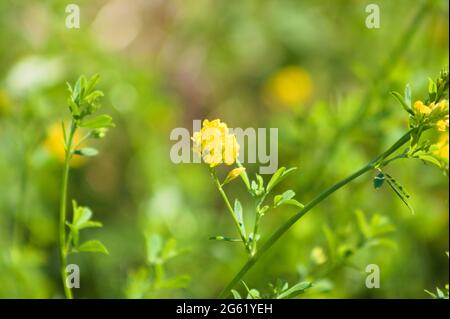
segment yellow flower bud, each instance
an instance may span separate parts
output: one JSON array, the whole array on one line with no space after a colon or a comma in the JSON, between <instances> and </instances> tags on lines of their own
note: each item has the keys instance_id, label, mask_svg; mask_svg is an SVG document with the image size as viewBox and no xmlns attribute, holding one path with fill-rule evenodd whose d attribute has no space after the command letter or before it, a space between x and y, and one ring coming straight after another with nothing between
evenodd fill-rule
<instances>
[{"instance_id":1,"label":"yellow flower bud","mask_svg":"<svg viewBox=\"0 0 450 319\"><path fill-rule=\"evenodd\" d=\"M230 171L224 181L222 185L224 185L235 179L239 176L245 171L245 168L243 167L239 167Z\"/></svg>"}]
</instances>

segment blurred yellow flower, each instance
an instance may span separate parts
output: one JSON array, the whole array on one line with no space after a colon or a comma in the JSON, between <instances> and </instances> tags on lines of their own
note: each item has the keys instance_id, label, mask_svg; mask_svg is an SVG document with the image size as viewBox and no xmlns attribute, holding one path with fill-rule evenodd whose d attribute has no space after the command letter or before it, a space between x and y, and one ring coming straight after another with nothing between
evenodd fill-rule
<instances>
[{"instance_id":1,"label":"blurred yellow flower","mask_svg":"<svg viewBox=\"0 0 450 319\"><path fill-rule=\"evenodd\" d=\"M319 265L325 263L327 260L327 258L324 252L322 247L318 246L316 247L314 247L311 252L311 258L315 263Z\"/></svg>"},{"instance_id":2,"label":"blurred yellow flower","mask_svg":"<svg viewBox=\"0 0 450 319\"><path fill-rule=\"evenodd\" d=\"M419 100L414 103L414 109L418 112L422 114L428 115L429 114L432 112L432 108L428 106L427 106L421 101Z\"/></svg>"},{"instance_id":3,"label":"blurred yellow flower","mask_svg":"<svg viewBox=\"0 0 450 319\"><path fill-rule=\"evenodd\" d=\"M449 135L446 133L441 135L439 140L438 143L435 144L437 147L435 154L442 158L449 160Z\"/></svg>"},{"instance_id":4,"label":"blurred yellow flower","mask_svg":"<svg viewBox=\"0 0 450 319\"><path fill-rule=\"evenodd\" d=\"M56 158L59 162L64 162L65 158L64 142L63 141L64 138L62 130L62 126L60 122L55 122L48 128L47 132L47 136L44 142L43 146L49 153L52 157ZM82 156L73 156L70 165L73 167L77 167L81 165L85 162L86 158ZM79 131L78 130L75 134L73 142L75 146L80 140L81 138Z\"/></svg>"},{"instance_id":5,"label":"blurred yellow flower","mask_svg":"<svg viewBox=\"0 0 450 319\"><path fill-rule=\"evenodd\" d=\"M447 99L443 99L445 100L441 100L440 103L439 101L436 107L444 111L444 110L448 108L449 104L448 100Z\"/></svg>"},{"instance_id":6,"label":"blurred yellow flower","mask_svg":"<svg viewBox=\"0 0 450 319\"><path fill-rule=\"evenodd\" d=\"M234 134L229 134L227 125L218 119L211 121L205 119L203 122L203 126L199 132L194 132L192 139L194 142L193 150L202 158L205 163L209 164L210 167L214 167L222 163L229 165L232 165L236 160L239 154L239 145Z\"/></svg>"},{"instance_id":7,"label":"blurred yellow flower","mask_svg":"<svg viewBox=\"0 0 450 319\"><path fill-rule=\"evenodd\" d=\"M264 89L265 95L276 103L285 106L293 107L305 102L308 101L312 94L313 90L313 83L307 71L300 67L296 66L288 66L283 68L273 75L267 82Z\"/></svg>"},{"instance_id":8,"label":"blurred yellow flower","mask_svg":"<svg viewBox=\"0 0 450 319\"><path fill-rule=\"evenodd\" d=\"M445 132L449 127L449 119L444 119L446 120L439 120L436 124L438 130L442 132Z\"/></svg>"}]
</instances>

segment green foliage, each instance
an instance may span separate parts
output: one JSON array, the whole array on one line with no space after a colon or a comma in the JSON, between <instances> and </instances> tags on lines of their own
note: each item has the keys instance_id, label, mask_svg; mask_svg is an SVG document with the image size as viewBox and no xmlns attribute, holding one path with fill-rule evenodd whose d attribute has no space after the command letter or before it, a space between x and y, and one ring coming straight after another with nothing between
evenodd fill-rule
<instances>
[{"instance_id":1,"label":"green foliage","mask_svg":"<svg viewBox=\"0 0 450 319\"><path fill-rule=\"evenodd\" d=\"M61 199L59 229L59 243L62 280L66 297L71 299L73 296L71 290L66 284L66 266L68 254L78 252L89 252L100 253L108 255L108 251L104 245L98 240L90 240L79 244L79 238L80 230L87 228L98 227L102 227L101 223L90 220L92 216L91 210L87 207L78 206L75 200L72 201L73 206L72 219L72 223L66 222L67 188L71 160L73 155L78 155L90 157L98 154L97 149L90 147L78 148L84 141L90 138L100 138L104 136L107 128L113 127L112 118L106 115L102 115L89 119L84 119L92 115L100 109L100 98L104 96L102 91L96 90L96 86L99 80L99 75L94 75L88 81L85 76L80 76L73 87L67 83L70 95L68 99L68 103L72 118L68 130L62 121L63 138L63 142L65 150L65 160L63 178L63 186L61 190ZM91 130L74 146L74 137L80 127ZM66 223L70 231L66 239Z\"/></svg>"},{"instance_id":2,"label":"green foliage","mask_svg":"<svg viewBox=\"0 0 450 319\"><path fill-rule=\"evenodd\" d=\"M447 283L443 289L441 289L438 287L434 288L436 289L436 293L434 293L425 289L424 291L433 298L436 299L449 299L449 284ZM446 252L447 258L449 257L449 252Z\"/></svg>"},{"instance_id":3,"label":"green foliage","mask_svg":"<svg viewBox=\"0 0 450 319\"><path fill-rule=\"evenodd\" d=\"M75 200L72 201L73 207L73 218L72 223L66 222L70 230L69 235L69 241L67 244L66 249L68 253L81 252L99 252L107 255L108 251L104 245L100 241L96 240L90 240L80 244L79 239L80 231L87 228L98 228L103 226L100 222L90 220L92 216L92 211L87 207L78 206Z\"/></svg>"},{"instance_id":4,"label":"green foliage","mask_svg":"<svg viewBox=\"0 0 450 319\"><path fill-rule=\"evenodd\" d=\"M275 284L269 284L269 291L262 293L258 290L254 288L249 289L245 282L241 281L247 293L246 299L293 299L304 293L308 289L312 287L312 284L309 282L299 282L290 287L288 282L278 278ZM243 299L238 291L233 289L231 292L235 300L236 299Z\"/></svg>"},{"instance_id":5,"label":"green foliage","mask_svg":"<svg viewBox=\"0 0 450 319\"><path fill-rule=\"evenodd\" d=\"M257 250L257 243L261 236L259 232L259 226L261 218L271 209L277 208L283 205L290 205L299 208L305 207L300 202L293 198L296 193L292 190L288 190L281 194L274 196L272 205L265 205L266 198L274 188L278 184L290 173L297 169L295 167L288 169L281 167L274 173L265 187L263 178L259 174L255 174L255 179L250 181L245 168L240 175L249 193L254 199L256 203L255 208L255 213L253 231L248 234L244 222L244 216L241 202L236 198L233 207L227 204L230 212L238 229L241 239L237 239L224 236L213 236L209 238L213 240L232 242L242 242L250 256L256 254ZM222 184L220 183L213 168L211 174L219 191L224 199L226 203L230 203L222 186L229 183L232 180L229 173ZM244 168L238 161L237 168Z\"/></svg>"},{"instance_id":6,"label":"green foliage","mask_svg":"<svg viewBox=\"0 0 450 319\"><path fill-rule=\"evenodd\" d=\"M141 266L137 269L129 273L127 287L125 291L126 298L149 298L154 297L166 290L174 290L186 288L190 282L190 276L186 275L179 275L168 277L166 268L169 261L187 252L187 249L178 249L176 240L172 237L165 242L162 237L156 234L146 236L147 261L145 266Z\"/></svg>"}]
</instances>

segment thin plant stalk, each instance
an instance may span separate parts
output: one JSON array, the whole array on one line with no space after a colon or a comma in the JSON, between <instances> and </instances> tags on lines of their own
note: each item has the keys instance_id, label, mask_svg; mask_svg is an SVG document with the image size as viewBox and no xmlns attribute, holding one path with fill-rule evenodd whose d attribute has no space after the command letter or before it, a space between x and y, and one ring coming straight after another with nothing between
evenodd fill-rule
<instances>
[{"instance_id":1,"label":"thin plant stalk","mask_svg":"<svg viewBox=\"0 0 450 319\"><path fill-rule=\"evenodd\" d=\"M227 208L231 215L237 228L242 241L244 243L246 250L249 254L251 254L251 250L249 246L248 245L247 240L243 232L242 231L233 208L232 207L230 202L219 180L218 179L214 169L215 168L211 169L211 174L215 184L225 203L227 207Z\"/></svg>"},{"instance_id":2,"label":"thin plant stalk","mask_svg":"<svg viewBox=\"0 0 450 319\"><path fill-rule=\"evenodd\" d=\"M76 126L73 120L70 124L70 129L67 136L65 140L65 156L63 176L61 192L60 208L59 225L59 243L60 265L61 278L63 283L65 295L67 299L72 299L73 297L71 289L67 284L67 275L66 271L67 259L66 235L65 228L66 216L67 198L68 182L70 167L70 162L72 155L72 148L73 138L76 130Z\"/></svg>"},{"instance_id":3,"label":"thin plant stalk","mask_svg":"<svg viewBox=\"0 0 450 319\"><path fill-rule=\"evenodd\" d=\"M329 196L358 177L374 169L388 157L409 141L411 136L415 129L412 129L404 135L388 149L355 172L342 180L333 185L318 195L275 231L265 243L258 250L255 254L251 256L238 273L222 291L219 296L219 298L225 297L229 292L244 276L257 262L264 253L268 250L302 217L309 211L323 201Z\"/></svg>"}]
</instances>

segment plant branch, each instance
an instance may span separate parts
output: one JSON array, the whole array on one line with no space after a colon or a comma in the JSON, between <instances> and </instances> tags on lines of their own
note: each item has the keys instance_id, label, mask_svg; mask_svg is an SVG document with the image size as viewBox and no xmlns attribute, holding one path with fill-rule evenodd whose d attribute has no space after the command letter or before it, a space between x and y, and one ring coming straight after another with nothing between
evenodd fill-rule
<instances>
[{"instance_id":1,"label":"plant branch","mask_svg":"<svg viewBox=\"0 0 450 319\"><path fill-rule=\"evenodd\" d=\"M234 278L231 281L222 291L219 296L219 298L225 297L228 293L244 276L254 265L266 251L270 249L295 223L309 211L339 189L365 173L373 169L410 140L411 135L415 129L409 131L383 153L376 157L354 173L333 185L318 195L308 203L299 211L275 231L253 256L251 256Z\"/></svg>"},{"instance_id":2,"label":"plant branch","mask_svg":"<svg viewBox=\"0 0 450 319\"><path fill-rule=\"evenodd\" d=\"M216 175L214 168L212 169L211 170L211 174L213 178L215 184L225 203L227 207L227 208L231 215L238 230L240 236L243 242L248 253L251 254L251 251L248 245L247 240L241 229L240 225L233 208L232 207L226 194L223 189L221 184Z\"/></svg>"},{"instance_id":3,"label":"plant branch","mask_svg":"<svg viewBox=\"0 0 450 319\"><path fill-rule=\"evenodd\" d=\"M67 196L68 182L70 166L70 162L72 155L72 148L73 138L75 134L76 128L76 124L72 121L70 125L70 130L66 141L65 142L66 147L65 152L65 158L63 176L61 192L60 209L59 224L59 242L60 264L60 269L65 295L67 299L72 299L73 297L71 289L67 285L67 275L66 270L67 258L66 235L65 228L66 218Z\"/></svg>"}]
</instances>

